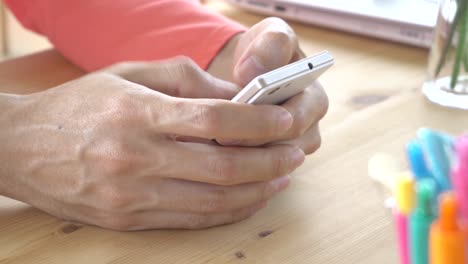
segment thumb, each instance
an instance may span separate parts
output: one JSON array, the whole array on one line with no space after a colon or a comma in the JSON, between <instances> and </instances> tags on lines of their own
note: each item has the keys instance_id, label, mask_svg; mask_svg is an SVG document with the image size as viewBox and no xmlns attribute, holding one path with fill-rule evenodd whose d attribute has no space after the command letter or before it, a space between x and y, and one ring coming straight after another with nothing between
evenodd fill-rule
<instances>
[{"instance_id":1,"label":"thumb","mask_svg":"<svg viewBox=\"0 0 468 264\"><path fill-rule=\"evenodd\" d=\"M233 77L237 84L244 86L254 78L261 74L285 65L289 63L295 55L298 49L298 44L295 34L289 26L282 20L275 18L271 18L263 21L253 27L242 36L236 49L236 54L238 59L235 63Z\"/></svg>"},{"instance_id":2,"label":"thumb","mask_svg":"<svg viewBox=\"0 0 468 264\"><path fill-rule=\"evenodd\" d=\"M129 81L142 85L151 89L174 97L195 98L232 99L240 89L237 85L217 78L204 71L190 59L185 57L177 57L177 58L164 61L148 62L132 62L119 64L110 68L107 71L115 74Z\"/></svg>"}]
</instances>

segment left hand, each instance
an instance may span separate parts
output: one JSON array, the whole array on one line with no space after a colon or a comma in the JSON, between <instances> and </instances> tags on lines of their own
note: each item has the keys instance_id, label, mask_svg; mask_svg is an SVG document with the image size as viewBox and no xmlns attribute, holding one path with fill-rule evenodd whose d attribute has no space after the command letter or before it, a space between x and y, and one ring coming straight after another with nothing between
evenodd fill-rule
<instances>
[{"instance_id":1,"label":"left hand","mask_svg":"<svg viewBox=\"0 0 468 264\"><path fill-rule=\"evenodd\" d=\"M234 54L234 61L233 78L234 82L242 87L257 76L305 57L299 46L296 34L287 23L280 19L276 18L267 18L254 26L242 35L240 37L237 43ZM307 154L311 154L320 147L321 139L318 124L328 110L328 99L322 87L317 80L309 85L303 92L287 100L282 106L292 115L294 120L292 125L287 133L277 138L265 138L261 140L252 141L244 140L228 140L230 139L219 140L220 143L226 145L233 145L254 146L268 144L290 144L298 146Z\"/></svg>"}]
</instances>

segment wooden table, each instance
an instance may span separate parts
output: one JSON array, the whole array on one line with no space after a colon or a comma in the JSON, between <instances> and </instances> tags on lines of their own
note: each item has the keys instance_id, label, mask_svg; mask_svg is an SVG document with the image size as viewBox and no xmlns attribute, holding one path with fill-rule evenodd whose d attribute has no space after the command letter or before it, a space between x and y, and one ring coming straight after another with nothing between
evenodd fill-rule
<instances>
[{"instance_id":1,"label":"wooden table","mask_svg":"<svg viewBox=\"0 0 468 264\"><path fill-rule=\"evenodd\" d=\"M267 208L250 219L236 224L199 231L150 231L125 233L78 225L59 220L24 204L0 197L0 263L51 263L263 263L347 263L375 264L398 263L391 214L384 208L382 191L367 176L367 162L374 153L384 151L404 159L403 147L408 140L414 137L418 127L425 126L460 134L468 125L468 113L439 107L427 102L420 91L428 51L292 23L308 55L326 48L334 55L337 64L321 78L331 100L329 113L322 124L323 144L320 151L306 160L305 164L295 172L291 187L272 201ZM0 64L0 89L5 92L18 92L27 93L42 90L81 75L81 71L68 63L53 50ZM208 2L209 6L249 26L260 20L260 16L252 15L220 3Z\"/></svg>"}]
</instances>

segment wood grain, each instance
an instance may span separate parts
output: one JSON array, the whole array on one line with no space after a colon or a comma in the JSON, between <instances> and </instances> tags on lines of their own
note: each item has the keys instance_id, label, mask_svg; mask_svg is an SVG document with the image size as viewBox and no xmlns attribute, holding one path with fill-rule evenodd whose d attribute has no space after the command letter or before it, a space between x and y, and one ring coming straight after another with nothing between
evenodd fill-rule
<instances>
[{"instance_id":1,"label":"wood grain","mask_svg":"<svg viewBox=\"0 0 468 264\"><path fill-rule=\"evenodd\" d=\"M403 149L405 142L414 137L418 127L427 126L458 134L468 127L468 115L464 112L439 107L427 102L419 91L424 75L427 51L391 43L334 32L293 23L293 27L299 35L304 49L308 54L327 49L335 56L337 63L321 80L329 94L331 105L329 113L323 123L323 146L317 154L309 157L303 166L294 173L291 187L270 202L267 208L248 220L236 224L198 231L171 231L117 232L62 221L21 203L0 197L0 263L32 263L36 264L75 263L331 263L389 264L397 261L391 214L383 206L383 193L367 175L367 162L374 153L384 151L404 159ZM0 88L6 91L27 93L42 90L83 74L53 51L43 53L0 64ZM208 1L209 6L247 25L257 22L262 17L246 13L218 2Z\"/></svg>"}]
</instances>

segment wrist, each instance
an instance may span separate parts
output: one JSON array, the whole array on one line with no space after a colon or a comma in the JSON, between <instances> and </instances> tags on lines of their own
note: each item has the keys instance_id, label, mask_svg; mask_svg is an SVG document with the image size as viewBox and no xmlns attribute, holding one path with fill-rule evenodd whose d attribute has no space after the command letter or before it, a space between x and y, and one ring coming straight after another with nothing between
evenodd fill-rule
<instances>
[{"instance_id":1,"label":"wrist","mask_svg":"<svg viewBox=\"0 0 468 264\"><path fill-rule=\"evenodd\" d=\"M12 187L15 187L11 183L16 174L14 170L15 168L15 162L19 157L15 157L15 151L14 147L16 142L15 137L18 121L25 116L24 112L22 111L25 107L27 95L17 95L0 93L0 128L0 146L2 146L0 153L0 196L10 196L12 192Z\"/></svg>"}]
</instances>

